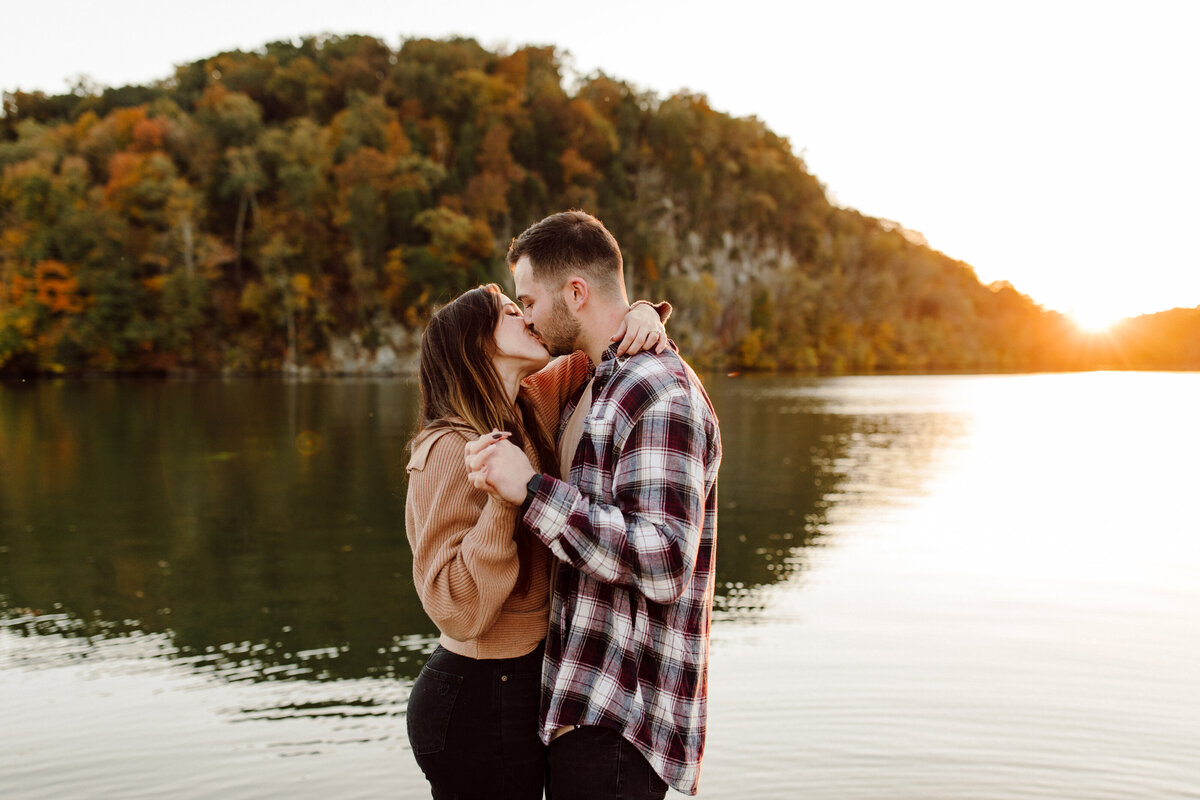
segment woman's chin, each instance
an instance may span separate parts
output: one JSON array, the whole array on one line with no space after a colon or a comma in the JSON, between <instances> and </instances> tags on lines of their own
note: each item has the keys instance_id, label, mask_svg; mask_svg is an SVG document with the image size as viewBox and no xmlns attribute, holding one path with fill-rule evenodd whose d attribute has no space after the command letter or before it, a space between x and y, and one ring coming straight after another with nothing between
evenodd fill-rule
<instances>
[{"instance_id":1,"label":"woman's chin","mask_svg":"<svg viewBox=\"0 0 1200 800\"><path fill-rule=\"evenodd\" d=\"M520 379L523 380L547 366L552 359L548 352L543 351L543 354L539 357L530 356L524 360L520 370Z\"/></svg>"}]
</instances>

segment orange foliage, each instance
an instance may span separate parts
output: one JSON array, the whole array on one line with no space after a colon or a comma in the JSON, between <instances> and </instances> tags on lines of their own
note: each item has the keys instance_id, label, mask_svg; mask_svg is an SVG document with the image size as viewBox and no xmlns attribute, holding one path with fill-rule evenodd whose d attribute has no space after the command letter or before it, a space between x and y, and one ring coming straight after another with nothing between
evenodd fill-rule
<instances>
[{"instance_id":1,"label":"orange foliage","mask_svg":"<svg viewBox=\"0 0 1200 800\"><path fill-rule=\"evenodd\" d=\"M503 80L510 85L518 89L524 89L528 80L529 64L529 55L527 50L523 49L497 60L494 70L495 76Z\"/></svg>"},{"instance_id":2,"label":"orange foliage","mask_svg":"<svg viewBox=\"0 0 1200 800\"><path fill-rule=\"evenodd\" d=\"M386 280L384 295L390 307L400 309L400 301L403 293L408 284L408 278L406 266L404 262L404 249L400 247L395 247L387 253L384 269Z\"/></svg>"},{"instance_id":3,"label":"orange foliage","mask_svg":"<svg viewBox=\"0 0 1200 800\"><path fill-rule=\"evenodd\" d=\"M304 311L308 310L310 304L314 296L311 276L303 273L298 273L292 276L291 283L291 290L297 310Z\"/></svg>"},{"instance_id":4,"label":"orange foliage","mask_svg":"<svg viewBox=\"0 0 1200 800\"><path fill-rule=\"evenodd\" d=\"M465 202L466 207L473 215L486 216L507 214L509 210L507 199L510 182L502 175L492 172L481 172L472 177L468 182L465 193L466 197Z\"/></svg>"},{"instance_id":5,"label":"orange foliage","mask_svg":"<svg viewBox=\"0 0 1200 800\"><path fill-rule=\"evenodd\" d=\"M201 97L197 100L195 105L196 109L215 110L219 109L231 94L231 93L223 84L214 82L205 89Z\"/></svg>"},{"instance_id":6,"label":"orange foliage","mask_svg":"<svg viewBox=\"0 0 1200 800\"><path fill-rule=\"evenodd\" d=\"M0 264L7 260L17 260L16 255L28 240L29 234L26 226L13 225L0 231Z\"/></svg>"},{"instance_id":7,"label":"orange foliage","mask_svg":"<svg viewBox=\"0 0 1200 800\"><path fill-rule=\"evenodd\" d=\"M8 291L10 303L16 307L22 304L28 289L29 283L28 279L18 273L12 277Z\"/></svg>"},{"instance_id":8,"label":"orange foliage","mask_svg":"<svg viewBox=\"0 0 1200 800\"><path fill-rule=\"evenodd\" d=\"M394 160L378 150L370 147L362 147L354 152L341 164L334 168L334 176L339 187L344 191L360 185L370 185L382 194L391 190L395 182Z\"/></svg>"},{"instance_id":9,"label":"orange foliage","mask_svg":"<svg viewBox=\"0 0 1200 800\"><path fill-rule=\"evenodd\" d=\"M72 134L76 142L83 142L89 134L101 121L94 111L89 110L85 112L73 123Z\"/></svg>"},{"instance_id":10,"label":"orange foliage","mask_svg":"<svg viewBox=\"0 0 1200 800\"><path fill-rule=\"evenodd\" d=\"M569 139L585 158L591 161L603 161L617 151L619 145L616 132L608 118L594 107L590 101L578 97L568 103Z\"/></svg>"},{"instance_id":11,"label":"orange foliage","mask_svg":"<svg viewBox=\"0 0 1200 800\"><path fill-rule=\"evenodd\" d=\"M523 176L524 171L514 161L509 145L512 133L508 127L502 123L496 123L489 127L483 138L476 160L481 170L488 171L501 175L510 180L520 180Z\"/></svg>"},{"instance_id":12,"label":"orange foliage","mask_svg":"<svg viewBox=\"0 0 1200 800\"><path fill-rule=\"evenodd\" d=\"M393 120L387 124L387 153L394 157L400 157L410 155L412 151L411 143L403 128L399 122Z\"/></svg>"},{"instance_id":13,"label":"orange foliage","mask_svg":"<svg viewBox=\"0 0 1200 800\"><path fill-rule=\"evenodd\" d=\"M138 221L149 221L160 217L175 177L173 164L161 150L149 153L118 152L109 161L109 179L104 188L104 200L113 208Z\"/></svg>"},{"instance_id":14,"label":"orange foliage","mask_svg":"<svg viewBox=\"0 0 1200 800\"><path fill-rule=\"evenodd\" d=\"M647 281L652 282L659 280L659 271L656 259L652 256L645 256L641 261L641 270Z\"/></svg>"},{"instance_id":15,"label":"orange foliage","mask_svg":"<svg viewBox=\"0 0 1200 800\"><path fill-rule=\"evenodd\" d=\"M113 126L113 136L121 147L127 147L135 143L137 135L137 129L140 124L148 121L146 108L141 106L131 108L117 109L110 113L106 121L110 121Z\"/></svg>"},{"instance_id":16,"label":"orange foliage","mask_svg":"<svg viewBox=\"0 0 1200 800\"><path fill-rule=\"evenodd\" d=\"M578 180L581 184L590 184L597 178L597 171L594 165L581 156L577 149L569 146L561 155L559 161L563 171L563 185L570 185Z\"/></svg>"},{"instance_id":17,"label":"orange foliage","mask_svg":"<svg viewBox=\"0 0 1200 800\"><path fill-rule=\"evenodd\" d=\"M105 189L105 200L120 205L119 201L123 195L133 192L142 179L142 172L145 162L145 155L126 152L121 152L114 155L109 162L110 177Z\"/></svg>"},{"instance_id":18,"label":"orange foliage","mask_svg":"<svg viewBox=\"0 0 1200 800\"><path fill-rule=\"evenodd\" d=\"M168 123L164 120L143 118L135 122L132 129L132 145L134 150L141 152L147 152L162 149L167 131Z\"/></svg>"},{"instance_id":19,"label":"orange foliage","mask_svg":"<svg viewBox=\"0 0 1200 800\"><path fill-rule=\"evenodd\" d=\"M465 205L474 215L485 217L510 213L507 196L512 184L524 178L526 172L514 160L509 148L511 130L502 123L496 123L489 127L483 138L476 160L482 170L467 181Z\"/></svg>"},{"instance_id":20,"label":"orange foliage","mask_svg":"<svg viewBox=\"0 0 1200 800\"><path fill-rule=\"evenodd\" d=\"M35 270L36 301L54 314L64 314L79 313L84 308L78 297L78 285L69 268L63 263L51 259L39 263Z\"/></svg>"},{"instance_id":21,"label":"orange foliage","mask_svg":"<svg viewBox=\"0 0 1200 800\"><path fill-rule=\"evenodd\" d=\"M739 368L796 368L832 371L993 365L1040 368L1106 363L1174 366L1200 364L1200 310L1157 316L1113 331L1122 341L1109 355L1063 343L1058 321L1009 286L982 287L972 272L893 224L833 206L788 143L757 121L715 112L703 95L684 93L662 100L600 74L575 85L553 47L526 47L508 55L489 53L472 41L407 41L397 53L370 37L326 37L267 45L266 53L227 53L180 68L175 82L94 97L5 95L0 127L0 364L33 354L39 367L57 368L56 359L100 369L169 367L177 360L200 366L277 364L282 340L318 365L327 357L317 343L382 311L417 326L446 291L488 277L513 231L555 209L582 207L602 216L634 258L633 287L681 299L676 325L701 363ZM39 123L9 146L24 119ZM77 312L93 305L100 312L85 320ZM277 312L281 297L291 302L287 316Z\"/></svg>"}]
</instances>

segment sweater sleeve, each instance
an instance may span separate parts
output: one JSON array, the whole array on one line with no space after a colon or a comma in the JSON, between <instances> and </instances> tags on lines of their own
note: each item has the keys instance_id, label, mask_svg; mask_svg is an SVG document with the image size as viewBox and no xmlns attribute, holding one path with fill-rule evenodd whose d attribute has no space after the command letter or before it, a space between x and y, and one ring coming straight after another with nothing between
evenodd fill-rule
<instances>
[{"instance_id":1,"label":"sweater sleeve","mask_svg":"<svg viewBox=\"0 0 1200 800\"><path fill-rule=\"evenodd\" d=\"M581 350L569 355L558 357L543 369L523 381L522 390L531 402L539 422L545 431L553 438L557 431L563 409L569 399L580 390L589 378L591 360Z\"/></svg>"},{"instance_id":2,"label":"sweater sleeve","mask_svg":"<svg viewBox=\"0 0 1200 800\"><path fill-rule=\"evenodd\" d=\"M515 540L516 508L470 485L463 456L463 438L447 434L435 441L421 465L410 464L406 511L406 532L414 553L413 571L416 590L426 612L444 634L461 641L477 638L494 624L515 585L520 570Z\"/></svg>"}]
</instances>

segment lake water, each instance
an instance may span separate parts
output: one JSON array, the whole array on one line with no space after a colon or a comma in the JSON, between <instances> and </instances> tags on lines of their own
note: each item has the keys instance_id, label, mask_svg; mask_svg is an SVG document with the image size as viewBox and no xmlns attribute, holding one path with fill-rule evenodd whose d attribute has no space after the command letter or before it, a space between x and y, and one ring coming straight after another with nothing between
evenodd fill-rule
<instances>
[{"instance_id":1,"label":"lake water","mask_svg":"<svg viewBox=\"0 0 1200 800\"><path fill-rule=\"evenodd\" d=\"M712 640L710 732L700 797L958 800L1200 798L1200 373L1089 373L1064 375L708 378L724 435L716 615ZM403 715L409 686L435 641L410 584L411 558L403 536L404 446L414 427L416 392L411 380L383 381L71 381L0 385L0 796L7 798L416 798L429 796L407 745Z\"/></svg>"}]
</instances>

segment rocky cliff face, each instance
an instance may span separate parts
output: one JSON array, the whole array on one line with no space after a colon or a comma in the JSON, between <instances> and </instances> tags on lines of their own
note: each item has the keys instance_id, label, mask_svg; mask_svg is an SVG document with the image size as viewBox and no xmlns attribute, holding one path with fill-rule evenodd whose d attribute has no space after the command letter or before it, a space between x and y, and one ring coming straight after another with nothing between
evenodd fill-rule
<instances>
[{"instance_id":1,"label":"rocky cliff face","mask_svg":"<svg viewBox=\"0 0 1200 800\"><path fill-rule=\"evenodd\" d=\"M290 365L283 368L286 374L301 376L329 375L374 377L396 375L415 375L418 367L420 331L411 331L397 323L391 323L378 328L371 346L364 342L364 337L358 332L332 337L326 364L321 367Z\"/></svg>"}]
</instances>

